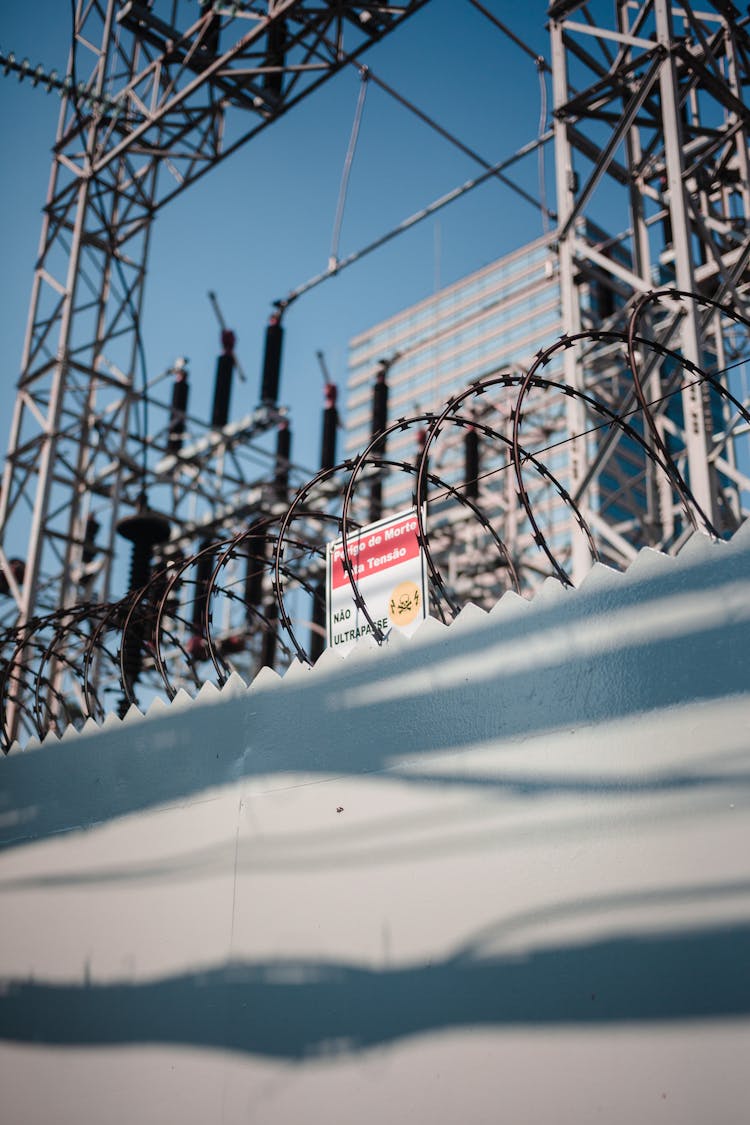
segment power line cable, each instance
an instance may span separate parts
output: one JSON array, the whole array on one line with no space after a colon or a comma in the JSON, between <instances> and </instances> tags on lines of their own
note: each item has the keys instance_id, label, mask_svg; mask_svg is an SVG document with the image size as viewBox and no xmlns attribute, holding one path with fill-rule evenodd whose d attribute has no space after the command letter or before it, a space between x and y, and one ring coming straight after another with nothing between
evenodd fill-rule
<instances>
[{"instance_id":1,"label":"power line cable","mask_svg":"<svg viewBox=\"0 0 750 1125\"><path fill-rule=\"evenodd\" d=\"M492 166L478 176L453 189L410 216L375 240L337 262L335 267L318 274L289 292L286 298L275 303L284 309L299 297L386 244L461 197L487 181L502 170L535 151L538 146L545 144L552 138L552 133L548 132L541 137L529 142L510 156Z\"/></svg>"},{"instance_id":2,"label":"power line cable","mask_svg":"<svg viewBox=\"0 0 750 1125\"><path fill-rule=\"evenodd\" d=\"M468 0L469 3L480 12L523 51L536 62L540 70L552 71L544 56L536 52L481 3L477 0Z\"/></svg>"},{"instance_id":3,"label":"power line cable","mask_svg":"<svg viewBox=\"0 0 750 1125\"><path fill-rule=\"evenodd\" d=\"M466 155L526 201L539 210L542 206L539 200L509 178L503 175L498 166L491 163L425 112L383 80L369 70L369 78L393 98L455 147ZM352 60L353 64L361 71L365 69L361 63ZM557 217L550 213L551 218Z\"/></svg>"},{"instance_id":4,"label":"power line cable","mask_svg":"<svg viewBox=\"0 0 750 1125\"><path fill-rule=\"evenodd\" d=\"M332 236L331 249L329 259L329 268L335 268L338 262L339 243L350 174L357 143L364 106L368 79L368 71L366 67L361 74L361 83L350 138L343 169Z\"/></svg>"},{"instance_id":5,"label":"power line cable","mask_svg":"<svg viewBox=\"0 0 750 1125\"><path fill-rule=\"evenodd\" d=\"M540 114L537 135L541 138L547 125L548 100L547 96L546 73L551 73L551 69L544 56L536 52L478 0L469 0L470 4L476 9L535 62L539 80L540 94ZM541 204L543 231L545 235L550 231L550 213L547 208L544 150L541 146L538 150L538 165L539 199Z\"/></svg>"}]
</instances>

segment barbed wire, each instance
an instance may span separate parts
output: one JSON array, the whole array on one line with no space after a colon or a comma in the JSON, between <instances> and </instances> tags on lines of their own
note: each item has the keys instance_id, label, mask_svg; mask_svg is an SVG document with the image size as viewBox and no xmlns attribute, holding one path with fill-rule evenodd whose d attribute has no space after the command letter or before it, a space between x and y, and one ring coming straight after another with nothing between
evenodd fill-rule
<instances>
[{"instance_id":1,"label":"barbed wire","mask_svg":"<svg viewBox=\"0 0 750 1125\"><path fill-rule=\"evenodd\" d=\"M593 329L561 337L539 351L526 371L493 370L456 393L438 413L424 412L396 419L370 440L362 452L314 475L289 499L252 518L248 525L185 556L158 563L147 585L108 605L84 603L33 619L0 635L0 743L6 754L12 746L7 714L13 704L24 736L42 738L93 719L98 724L115 709L122 716L141 699L174 699L181 686L197 690L208 680L222 687L235 670L249 680L261 668L314 663L325 634L326 543L341 541L344 568L354 602L378 644L385 641L356 575L350 549L366 520L366 493L387 478L405 477L418 523L418 539L424 553L431 609L443 622L452 619L473 595L444 573L444 542L457 526L475 529L482 572L495 599L506 589L522 592L522 568L554 576L565 586L573 585L559 548L546 532L536 509L551 498L567 510L594 561L601 556L596 536L575 496L543 458L598 431L617 431L666 482L687 530L698 529L717 539L720 532L696 499L684 467L662 435L655 411L692 386L716 394L734 421L750 428L750 411L721 379L743 359L710 373L644 331L648 311L652 305L693 302L749 331L750 319L731 306L674 288L647 293L634 302L623 331ZM626 376L618 402L608 401L596 390L573 387L560 376L543 374L563 351L587 345L620 349L628 363L619 372ZM518 548L505 542L487 504L498 492L479 483L510 472L516 512L541 563L520 559ZM456 444L451 435L473 432L502 464L459 484L440 475L440 462ZM544 419L552 416L570 401L597 421L555 443L544 440ZM657 356L668 386L651 399L647 390L655 366L646 371L645 355ZM385 454L386 444L412 432L417 455L409 459ZM311 646L301 641L302 628L310 630ZM446 505L458 513L451 523Z\"/></svg>"}]
</instances>

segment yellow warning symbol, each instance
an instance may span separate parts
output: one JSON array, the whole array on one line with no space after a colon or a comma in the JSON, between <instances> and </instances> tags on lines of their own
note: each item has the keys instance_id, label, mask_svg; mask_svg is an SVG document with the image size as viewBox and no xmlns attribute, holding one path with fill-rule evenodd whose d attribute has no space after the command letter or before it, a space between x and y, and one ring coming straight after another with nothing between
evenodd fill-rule
<instances>
[{"instance_id":1,"label":"yellow warning symbol","mask_svg":"<svg viewBox=\"0 0 750 1125\"><path fill-rule=\"evenodd\" d=\"M418 587L413 581L405 581L398 585L391 593L388 605L389 618L396 626L404 626L410 624L417 616L420 610L421 595Z\"/></svg>"}]
</instances>

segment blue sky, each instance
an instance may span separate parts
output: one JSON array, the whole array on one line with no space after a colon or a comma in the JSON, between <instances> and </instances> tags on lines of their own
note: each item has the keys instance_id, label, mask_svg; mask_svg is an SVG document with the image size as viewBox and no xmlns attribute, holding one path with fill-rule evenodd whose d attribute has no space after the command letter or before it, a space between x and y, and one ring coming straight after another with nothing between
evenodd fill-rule
<instances>
[{"instance_id":1,"label":"blue sky","mask_svg":"<svg viewBox=\"0 0 750 1125\"><path fill-rule=\"evenodd\" d=\"M143 331L150 375L166 370L179 354L190 358L192 412L208 415L219 334L206 292L216 290L228 324L238 333L237 354L250 379L245 386L235 384L232 413L235 419L255 405L258 392L263 333L272 302L327 267L341 173L360 85L355 71L340 74L166 208L156 219L149 262ZM334 379L344 385L348 340L357 333L543 232L538 212L493 180L299 300L288 312L280 400L291 408L295 459L314 470L317 465L322 397L316 350L323 349ZM365 58L373 71L492 162L500 160L537 135L540 110L539 81L533 60L501 34L466 0L434 0ZM0 306L3 347L0 383L0 445L6 449L56 125L60 99L12 76L0 80L0 135L4 157L0 174L3 300ZM369 86L340 241L340 257L358 249L481 169L373 85ZM70 32L70 6L63 0L4 0L0 22L0 47L61 73L66 69ZM483 0L487 6L535 50L549 55L545 25L546 0ZM526 187L537 192L536 160L531 158L518 173ZM548 191L553 185L551 148L548 154Z\"/></svg>"}]
</instances>

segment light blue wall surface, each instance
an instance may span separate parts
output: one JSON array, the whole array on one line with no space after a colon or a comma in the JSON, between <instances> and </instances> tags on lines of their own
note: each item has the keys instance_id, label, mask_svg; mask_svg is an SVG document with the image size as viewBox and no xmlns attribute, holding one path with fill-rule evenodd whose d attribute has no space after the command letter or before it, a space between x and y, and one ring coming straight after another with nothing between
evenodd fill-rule
<instances>
[{"instance_id":1,"label":"light blue wall surface","mask_svg":"<svg viewBox=\"0 0 750 1125\"><path fill-rule=\"evenodd\" d=\"M327 654L312 671L294 666L282 682L271 673L165 710L14 754L0 765L0 1077L4 1122L383 1122L599 1121L745 1122L750 1042L750 538L746 527L727 545L696 537L676 560L644 550L625 576L596 567L577 592L548 582L530 604L507 594L489 616L469 608L448 628L428 620L410 642L359 646L345 662Z\"/></svg>"}]
</instances>

